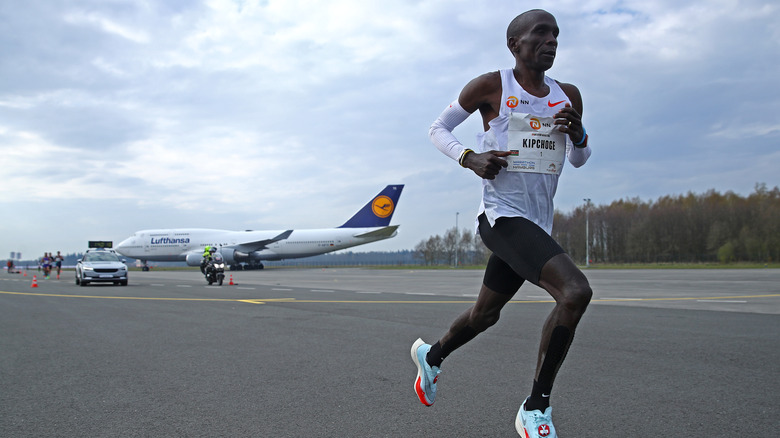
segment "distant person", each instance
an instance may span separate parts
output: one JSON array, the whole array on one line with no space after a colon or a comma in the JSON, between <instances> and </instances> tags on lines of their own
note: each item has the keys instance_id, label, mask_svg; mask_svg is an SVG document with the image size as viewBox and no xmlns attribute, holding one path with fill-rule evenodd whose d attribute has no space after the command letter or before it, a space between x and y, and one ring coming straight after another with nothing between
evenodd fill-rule
<instances>
[{"instance_id":1,"label":"distant person","mask_svg":"<svg viewBox=\"0 0 780 438\"><path fill-rule=\"evenodd\" d=\"M41 260L41 262L43 269L44 279L48 279L50 274L52 261L50 255L50 253L44 253L44 255Z\"/></svg>"},{"instance_id":2,"label":"distant person","mask_svg":"<svg viewBox=\"0 0 780 438\"><path fill-rule=\"evenodd\" d=\"M201 272L205 275L205 269L208 263L212 258L212 256L216 251L216 247L208 246L207 245L204 249L203 258L201 262L200 268Z\"/></svg>"},{"instance_id":3,"label":"distant person","mask_svg":"<svg viewBox=\"0 0 780 438\"><path fill-rule=\"evenodd\" d=\"M12 259L9 259L7 262L7 273L9 273L9 274L14 272L13 267L14 269L14 263Z\"/></svg>"},{"instance_id":4,"label":"distant person","mask_svg":"<svg viewBox=\"0 0 780 438\"><path fill-rule=\"evenodd\" d=\"M554 380L571 344L576 328L590 301L592 292L587 279L561 247L550 236L554 211L553 202L561 169L566 159L575 167L583 166L591 154L585 129L582 124L582 98L576 86L551 80L545 73L553 64L557 52L559 28L554 17L544 10L530 10L514 18L507 28L507 45L515 59L514 67L484 74L468 82L458 97L432 125L429 136L438 149L482 178L482 201L477 221L479 235L492 252L476 303L455 319L448 331L432 346L419 339L412 345L411 354L418 371L414 386L418 398L426 407L434 404L441 363L451 353L497 322L501 311L526 280L546 290L557 303L543 326L535 374L529 397L523 402L515 418L516 431L526 438L557 436L551 419L550 397ZM451 132L469 116L479 110L485 132L479 135L475 150L464 147ZM506 372L508 364L495 364ZM541 167L536 159L546 161Z\"/></svg>"},{"instance_id":5,"label":"distant person","mask_svg":"<svg viewBox=\"0 0 780 438\"><path fill-rule=\"evenodd\" d=\"M57 273L57 278L59 279L61 273L62 265L64 258L61 254L59 250L54 258L54 262L56 267Z\"/></svg>"}]
</instances>

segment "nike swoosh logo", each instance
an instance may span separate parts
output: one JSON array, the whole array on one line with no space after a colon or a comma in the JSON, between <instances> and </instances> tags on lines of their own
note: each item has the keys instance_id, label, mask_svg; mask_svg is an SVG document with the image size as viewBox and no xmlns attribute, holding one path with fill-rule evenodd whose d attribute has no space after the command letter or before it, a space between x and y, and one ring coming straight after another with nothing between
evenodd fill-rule
<instances>
[{"instance_id":1,"label":"nike swoosh logo","mask_svg":"<svg viewBox=\"0 0 780 438\"><path fill-rule=\"evenodd\" d=\"M542 394L542 397L547 398L551 397L550 396L550 394Z\"/></svg>"},{"instance_id":2,"label":"nike swoosh logo","mask_svg":"<svg viewBox=\"0 0 780 438\"><path fill-rule=\"evenodd\" d=\"M556 102L554 103L548 100L548 105L549 107L553 107L558 105L564 102L566 101L564 100L560 100L562 101Z\"/></svg>"}]
</instances>

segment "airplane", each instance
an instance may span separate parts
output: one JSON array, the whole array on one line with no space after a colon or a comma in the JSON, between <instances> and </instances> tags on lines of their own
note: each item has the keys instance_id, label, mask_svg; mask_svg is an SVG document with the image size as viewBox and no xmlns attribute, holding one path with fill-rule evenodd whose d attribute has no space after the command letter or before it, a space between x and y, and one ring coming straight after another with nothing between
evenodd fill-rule
<instances>
[{"instance_id":1,"label":"airplane","mask_svg":"<svg viewBox=\"0 0 780 438\"><path fill-rule=\"evenodd\" d=\"M404 185L388 185L353 216L342 225L336 228L295 230L236 231L194 228L139 230L113 249L127 257L141 260L143 271L148 270L148 261L184 261L190 266L200 266L205 246L215 246L232 270L251 269L263 269L262 260L273 261L309 257L386 239L396 236L399 225L389 225Z\"/></svg>"}]
</instances>

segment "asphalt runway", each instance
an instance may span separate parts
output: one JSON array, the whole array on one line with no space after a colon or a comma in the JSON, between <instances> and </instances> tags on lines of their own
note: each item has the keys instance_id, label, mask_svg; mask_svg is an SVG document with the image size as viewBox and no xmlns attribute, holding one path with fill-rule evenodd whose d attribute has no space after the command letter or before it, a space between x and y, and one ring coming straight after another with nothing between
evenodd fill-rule
<instances>
[{"instance_id":1,"label":"asphalt runway","mask_svg":"<svg viewBox=\"0 0 780 438\"><path fill-rule=\"evenodd\" d=\"M70 270L59 280L37 278L38 288L31 288L32 273L0 276L0 437L216 437L516 437L513 424L517 409L530 390L542 322L553 306L543 290L525 285L505 309L498 324L450 356L443 365L436 404L428 409L418 402L411 386L416 372L408 351L417 336L433 343L453 320L473 303L482 272L464 270L278 269L232 273L234 286L208 287L197 271L131 272L129 286L75 286ZM596 295L579 328L552 395L553 417L560 437L775 437L780 419L780 270L688 270L586 271Z\"/></svg>"}]
</instances>

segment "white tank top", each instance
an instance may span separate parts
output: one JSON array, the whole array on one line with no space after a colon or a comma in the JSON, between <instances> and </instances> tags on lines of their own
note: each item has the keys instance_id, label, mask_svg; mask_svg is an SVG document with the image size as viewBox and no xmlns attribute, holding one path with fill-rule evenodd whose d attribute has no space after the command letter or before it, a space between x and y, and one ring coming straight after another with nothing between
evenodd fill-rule
<instances>
[{"instance_id":1,"label":"white tank top","mask_svg":"<svg viewBox=\"0 0 780 438\"><path fill-rule=\"evenodd\" d=\"M499 217L523 217L532 221L551 235L554 212L553 198L556 192L559 175L553 174L511 172L502 169L494 180L483 179L483 189L480 213L484 212L492 227ZM508 134L509 116L510 112L531 114L540 117L551 117L567 104L571 102L556 81L546 76L544 79L550 90L548 95L540 98L527 93L517 82L511 68L500 70L502 93L499 115L489 122L490 129L486 132L477 134L478 153L493 150L508 151ZM574 146L566 135L566 155L568 156Z\"/></svg>"}]
</instances>

